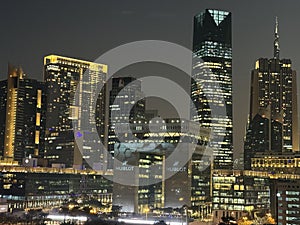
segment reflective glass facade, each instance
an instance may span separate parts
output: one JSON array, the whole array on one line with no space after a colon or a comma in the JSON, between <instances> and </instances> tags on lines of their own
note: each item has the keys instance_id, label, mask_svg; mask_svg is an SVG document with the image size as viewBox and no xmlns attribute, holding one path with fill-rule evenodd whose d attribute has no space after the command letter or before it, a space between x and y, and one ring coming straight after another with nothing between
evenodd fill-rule
<instances>
[{"instance_id":1,"label":"reflective glass facade","mask_svg":"<svg viewBox=\"0 0 300 225\"><path fill-rule=\"evenodd\" d=\"M112 78L112 87L110 92L109 101L109 126L108 147L111 154L114 158L115 144L120 142L117 137L115 133L115 127L123 124L130 123L135 123L139 120L139 123L144 123L145 119L145 100L137 100L142 98L141 82L132 77L122 77L118 78ZM113 160L110 160L108 163L109 168L113 168Z\"/></svg>"},{"instance_id":2,"label":"reflective glass facade","mask_svg":"<svg viewBox=\"0 0 300 225\"><path fill-rule=\"evenodd\" d=\"M118 178L118 182L124 177L128 178L129 174L135 178L140 186L138 187L124 185L117 182L114 185L114 204L122 204L124 211L139 212L143 213L150 208L155 208L159 209L171 207L175 208L179 208L186 204L191 206L194 211L198 211L203 206L210 200L210 178L211 172L209 156L203 155L203 148L202 144L207 144L209 136L209 129L202 128L197 136L192 135L189 130L199 129L197 123L177 118L169 118L164 120L163 125L159 124L160 120L155 119L144 123L137 121L129 126L134 136L139 137L138 141L129 138L129 132L125 130L120 135L120 139L124 138L124 142L115 144L114 154L116 158L125 163L114 167L114 178ZM196 142L198 143L194 153L190 159L186 159L189 156L187 152L177 161L170 163L165 160L174 150L179 142L186 143L184 151L190 148L189 144ZM178 166L179 161L184 159L188 160L182 168ZM133 165L138 166L138 171L132 168ZM208 209L203 209L203 214L207 214ZM169 173L174 173L171 177L165 177ZM149 126L154 126L150 131Z\"/></svg>"},{"instance_id":3,"label":"reflective glass facade","mask_svg":"<svg viewBox=\"0 0 300 225\"><path fill-rule=\"evenodd\" d=\"M204 127L213 128L216 141L211 140L211 146L214 150L215 157L214 164L214 169L231 169L233 166L232 117L232 54L231 31L231 13L223 11L206 9L205 11L199 14L194 17L193 56L193 74L191 88L191 98L197 110L197 115L192 115L193 120L199 122ZM226 111L224 114L219 114L211 110L213 109L218 112L218 108L225 107Z\"/></svg>"}]
</instances>

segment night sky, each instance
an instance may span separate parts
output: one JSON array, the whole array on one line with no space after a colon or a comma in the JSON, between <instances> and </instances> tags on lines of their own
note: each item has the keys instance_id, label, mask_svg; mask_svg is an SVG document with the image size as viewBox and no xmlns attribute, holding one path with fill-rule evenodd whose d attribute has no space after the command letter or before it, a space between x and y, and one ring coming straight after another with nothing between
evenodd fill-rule
<instances>
[{"instance_id":1,"label":"night sky","mask_svg":"<svg viewBox=\"0 0 300 225\"><path fill-rule=\"evenodd\" d=\"M0 12L0 80L5 79L7 75L7 64L21 65L29 77L42 80L42 68L43 56L53 53L93 61L106 51L125 43L139 40L154 39L174 42L189 48L192 46L193 16L207 7L231 11L233 24L233 78L234 130L234 146L236 154L241 151L249 107L250 72L254 65L255 60L260 57L273 57L273 43L275 16L279 17L279 23L281 58L290 58L293 62L293 67L300 75L300 12L300 1L290 0L250 0L246 1L236 0L190 0L186 1L168 0L152 0L148 1L138 0L122 0L118 1L110 0L85 1L69 0L60 1L56 0L46 1L8 1L1 1Z\"/></svg>"}]
</instances>

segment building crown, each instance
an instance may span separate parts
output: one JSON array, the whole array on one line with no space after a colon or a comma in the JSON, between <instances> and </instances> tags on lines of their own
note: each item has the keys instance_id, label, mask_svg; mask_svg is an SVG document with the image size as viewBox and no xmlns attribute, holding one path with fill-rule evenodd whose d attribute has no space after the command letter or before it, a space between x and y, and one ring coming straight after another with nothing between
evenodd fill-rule
<instances>
[{"instance_id":1,"label":"building crown","mask_svg":"<svg viewBox=\"0 0 300 225\"><path fill-rule=\"evenodd\" d=\"M275 29L275 33L274 48L274 57L275 59L279 59L280 51L279 42L279 38L278 23L278 17L276 17Z\"/></svg>"}]
</instances>

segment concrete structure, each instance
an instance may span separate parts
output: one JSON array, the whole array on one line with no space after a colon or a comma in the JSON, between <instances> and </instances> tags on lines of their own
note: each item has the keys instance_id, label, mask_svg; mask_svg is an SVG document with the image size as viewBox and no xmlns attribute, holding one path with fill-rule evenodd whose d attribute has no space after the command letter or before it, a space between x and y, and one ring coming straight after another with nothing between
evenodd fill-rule
<instances>
[{"instance_id":1,"label":"concrete structure","mask_svg":"<svg viewBox=\"0 0 300 225\"><path fill-rule=\"evenodd\" d=\"M2 122L0 126L0 148L1 156L6 160L16 161L21 164L23 158L32 155L36 157L42 157L44 152L44 139L45 117L45 95L43 83L36 80L27 78L21 67L17 68L9 64L8 69L8 76L7 80L1 82L0 101L0 110Z\"/></svg>"},{"instance_id":2,"label":"concrete structure","mask_svg":"<svg viewBox=\"0 0 300 225\"><path fill-rule=\"evenodd\" d=\"M299 180L295 181L296 180L285 181L281 180L283 181L274 182L274 189L275 187L273 198L272 197L273 205L273 213L275 216L275 221L276 219L278 225L283 225L300 224L300 182Z\"/></svg>"},{"instance_id":3,"label":"concrete structure","mask_svg":"<svg viewBox=\"0 0 300 225\"><path fill-rule=\"evenodd\" d=\"M96 198L104 204L112 205L112 182L103 177L103 172L97 171L68 169L32 167L8 166L0 166L1 171L0 178L0 199L4 199L7 203L8 209L10 211L14 209L46 208L49 207L59 207L65 201L69 199L73 196L78 196L83 195ZM110 176L112 174L106 174L106 176Z\"/></svg>"},{"instance_id":4,"label":"concrete structure","mask_svg":"<svg viewBox=\"0 0 300 225\"><path fill-rule=\"evenodd\" d=\"M289 153L271 153L265 152L267 153L259 153L255 154L255 156L251 158L251 166L253 170L258 171L266 171L273 174L277 173L292 174L296 174L300 175L300 154L291 152Z\"/></svg>"},{"instance_id":5,"label":"concrete structure","mask_svg":"<svg viewBox=\"0 0 300 225\"><path fill-rule=\"evenodd\" d=\"M45 157L52 163L62 163L69 167L75 166L79 167L83 166L94 167L87 162L90 158L94 159L100 169L106 168L106 157L103 148L107 143L107 116L105 116L107 112L107 103L106 99L107 95L105 86L100 92L98 96L94 96L98 90L97 89L100 85L104 85L106 81L107 66L106 65L55 55L49 55L44 58L44 78L46 89L47 100L45 146ZM103 144L94 142L98 134ZM75 143L74 133L74 129L76 133L76 138L81 139ZM72 126L76 123L76 127Z\"/></svg>"},{"instance_id":6,"label":"concrete structure","mask_svg":"<svg viewBox=\"0 0 300 225\"><path fill-rule=\"evenodd\" d=\"M250 108L248 130L246 136L244 151L245 155L245 169L250 169L251 159L257 152L284 152L299 151L298 117L297 108L297 90L296 73L292 68L292 63L290 59L280 59L278 24L278 22L276 18L274 49L274 55L272 59L261 58L256 61L254 70L252 70L251 79Z\"/></svg>"},{"instance_id":7,"label":"concrete structure","mask_svg":"<svg viewBox=\"0 0 300 225\"><path fill-rule=\"evenodd\" d=\"M218 219L224 215L227 216L227 215L232 216L237 219L241 217L242 215L249 214L254 211L269 212L270 208L270 178L258 173L249 174L247 171L237 170L214 170L212 176L212 196L213 212L214 220Z\"/></svg>"}]
</instances>

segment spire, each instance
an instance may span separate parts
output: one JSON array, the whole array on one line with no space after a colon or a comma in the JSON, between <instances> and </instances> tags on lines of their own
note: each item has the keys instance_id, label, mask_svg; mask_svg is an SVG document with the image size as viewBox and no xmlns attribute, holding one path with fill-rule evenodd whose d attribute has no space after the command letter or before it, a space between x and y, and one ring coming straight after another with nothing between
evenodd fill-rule
<instances>
[{"instance_id":1,"label":"spire","mask_svg":"<svg viewBox=\"0 0 300 225\"><path fill-rule=\"evenodd\" d=\"M276 17L275 32L274 48L274 57L275 59L279 59L280 48L279 47L279 39L278 24L278 18Z\"/></svg>"}]
</instances>

